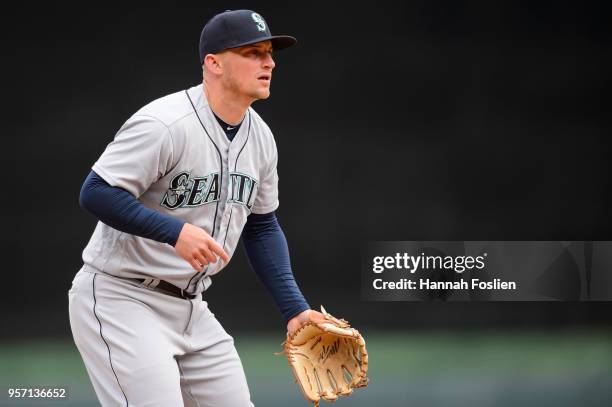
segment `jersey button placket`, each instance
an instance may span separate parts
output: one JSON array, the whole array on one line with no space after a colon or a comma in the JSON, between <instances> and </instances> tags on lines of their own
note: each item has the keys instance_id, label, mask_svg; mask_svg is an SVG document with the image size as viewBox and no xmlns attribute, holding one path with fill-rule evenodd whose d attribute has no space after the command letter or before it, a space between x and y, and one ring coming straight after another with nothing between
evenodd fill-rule
<instances>
[{"instance_id":1,"label":"jersey button placket","mask_svg":"<svg viewBox=\"0 0 612 407\"><path fill-rule=\"evenodd\" d=\"M220 233L226 207L226 201L228 196L229 186L228 163L228 149L221 150L223 154L222 164L221 190L220 192L218 209L214 233L214 237L217 243L222 242L221 239ZM203 283L203 277L215 272L219 264L216 263L209 266L199 279L196 285L197 290Z\"/></svg>"},{"instance_id":2,"label":"jersey button placket","mask_svg":"<svg viewBox=\"0 0 612 407\"><path fill-rule=\"evenodd\" d=\"M234 152L232 148L233 142L226 151L227 163L227 193L224 200L223 204L223 208L220 226L227 227L227 219L229 215L229 210L231 207L229 200L232 194L230 182L231 179L230 172L232 169L232 163L234 160L233 155ZM223 234L224 236L227 232L227 229Z\"/></svg>"}]
</instances>

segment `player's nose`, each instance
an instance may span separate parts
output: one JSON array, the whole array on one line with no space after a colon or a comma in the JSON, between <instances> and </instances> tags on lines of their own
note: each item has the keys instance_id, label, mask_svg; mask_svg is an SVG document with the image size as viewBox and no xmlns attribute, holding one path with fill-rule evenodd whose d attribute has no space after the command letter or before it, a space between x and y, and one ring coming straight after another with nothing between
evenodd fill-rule
<instances>
[{"instance_id":1,"label":"player's nose","mask_svg":"<svg viewBox=\"0 0 612 407\"><path fill-rule=\"evenodd\" d=\"M274 69L275 67L275 63L273 58L271 54L266 54L266 57L264 58L263 65L266 68L270 69Z\"/></svg>"}]
</instances>

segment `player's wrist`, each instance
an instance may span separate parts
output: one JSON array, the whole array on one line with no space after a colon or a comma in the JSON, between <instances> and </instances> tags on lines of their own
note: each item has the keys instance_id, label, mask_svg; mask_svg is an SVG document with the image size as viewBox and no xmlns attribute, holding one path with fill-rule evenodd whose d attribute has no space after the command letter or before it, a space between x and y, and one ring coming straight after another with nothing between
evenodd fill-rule
<instances>
[{"instance_id":1,"label":"player's wrist","mask_svg":"<svg viewBox=\"0 0 612 407\"><path fill-rule=\"evenodd\" d=\"M171 229L167 243L175 248L181 233L186 223L178 218L169 217L170 229Z\"/></svg>"},{"instance_id":2,"label":"player's wrist","mask_svg":"<svg viewBox=\"0 0 612 407\"><path fill-rule=\"evenodd\" d=\"M296 318L301 320L302 319L308 315L308 311L311 311L310 305L306 304L301 304L301 305L291 312L286 315L285 319L287 323L288 323Z\"/></svg>"}]
</instances>

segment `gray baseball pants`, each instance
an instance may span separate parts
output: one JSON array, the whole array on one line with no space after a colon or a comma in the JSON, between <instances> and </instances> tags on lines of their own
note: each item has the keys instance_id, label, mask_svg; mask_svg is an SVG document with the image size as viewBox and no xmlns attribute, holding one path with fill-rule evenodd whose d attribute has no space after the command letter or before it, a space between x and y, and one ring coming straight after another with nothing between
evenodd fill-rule
<instances>
[{"instance_id":1,"label":"gray baseball pants","mask_svg":"<svg viewBox=\"0 0 612 407\"><path fill-rule=\"evenodd\" d=\"M95 271L85 265L76 275L68 293L70 322L73 338L81 355L97 396L103 406L163 406L236 407L253 406L242 365L232 337L228 335L200 296L191 300L179 298L142 286L135 282Z\"/></svg>"}]
</instances>

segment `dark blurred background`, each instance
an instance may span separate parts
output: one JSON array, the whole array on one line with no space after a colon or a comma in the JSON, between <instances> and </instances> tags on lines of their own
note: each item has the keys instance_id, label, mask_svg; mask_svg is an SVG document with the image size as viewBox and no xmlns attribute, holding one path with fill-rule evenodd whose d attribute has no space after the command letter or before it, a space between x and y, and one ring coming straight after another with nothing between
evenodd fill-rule
<instances>
[{"instance_id":1,"label":"dark blurred background","mask_svg":"<svg viewBox=\"0 0 612 407\"><path fill-rule=\"evenodd\" d=\"M488 326L607 325L611 323L611 303L369 303L360 301L359 268L360 245L367 240L612 240L612 214L610 114L612 32L606 7L578 3L566 7L555 2L414 2L407 4L377 2L364 5L316 2L285 5L266 3L210 2L191 7L109 5L75 7L49 6L23 8L11 17L5 33L4 132L9 147L2 156L6 179L2 205L4 262L2 306L3 338L68 335L67 290L81 263L80 255L95 225L95 219L77 206L80 187L91 166L126 119L143 105L156 98L201 82L198 54L199 31L210 16L225 9L252 8L264 15L273 32L296 35L299 45L274 55L277 63L271 98L253 105L274 131L279 150L280 198L279 218L289 241L296 278L312 306L322 304L359 325L380 328L460 328ZM228 329L279 329L283 321L239 249L231 265L216 277L205 297Z\"/></svg>"},{"instance_id":2,"label":"dark blurred background","mask_svg":"<svg viewBox=\"0 0 612 407\"><path fill-rule=\"evenodd\" d=\"M332 314L346 318L366 334L370 350L372 385L352 398L351 405L450 405L609 405L608 389L612 383L612 302L367 302L360 299L360 252L363 242L381 240L612 240L611 119L612 64L609 58L612 42L608 7L599 4L520 1L438 1L348 3L328 2L212 2L175 6L167 2L35 6L28 2L3 12L3 133L2 266L0 385L52 384L69 386L74 406L96 405L95 398L70 334L66 295L96 221L78 206L79 189L90 168L127 118L149 101L201 82L197 45L202 27L211 16L226 9L251 8L264 15L273 32L296 35L299 45L277 54L271 99L253 105L275 132L279 152L280 200L278 215L290 245L295 276L313 308L323 303ZM230 266L217 276L204 298L228 331L236 337L256 405L303 405L284 360L272 357L285 333L280 315L239 249Z\"/></svg>"}]
</instances>

